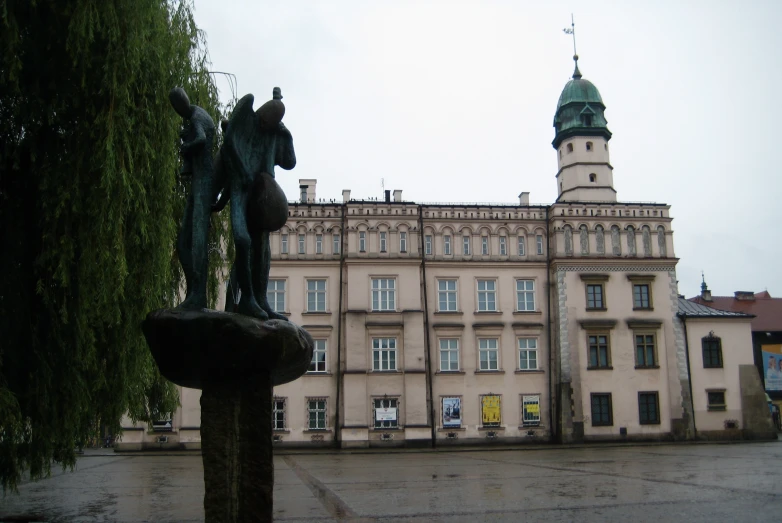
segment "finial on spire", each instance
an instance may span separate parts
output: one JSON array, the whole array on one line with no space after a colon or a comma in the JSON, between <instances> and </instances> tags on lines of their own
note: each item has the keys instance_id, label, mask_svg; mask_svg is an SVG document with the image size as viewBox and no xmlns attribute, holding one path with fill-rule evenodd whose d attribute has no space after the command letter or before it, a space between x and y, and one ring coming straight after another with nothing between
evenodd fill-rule
<instances>
[{"instance_id":1,"label":"finial on spire","mask_svg":"<svg viewBox=\"0 0 782 523\"><path fill-rule=\"evenodd\" d=\"M573 79L578 79L583 78L578 68L578 55L576 49L575 27L573 14L571 12L571 28L564 28L563 31L566 34L572 35L573 39L574 52L573 59L575 63L575 67L573 75Z\"/></svg>"},{"instance_id":2,"label":"finial on spire","mask_svg":"<svg viewBox=\"0 0 782 523\"><path fill-rule=\"evenodd\" d=\"M702 279L701 290L702 292L707 291L709 290L705 281L705 276L703 270L702 273Z\"/></svg>"}]
</instances>

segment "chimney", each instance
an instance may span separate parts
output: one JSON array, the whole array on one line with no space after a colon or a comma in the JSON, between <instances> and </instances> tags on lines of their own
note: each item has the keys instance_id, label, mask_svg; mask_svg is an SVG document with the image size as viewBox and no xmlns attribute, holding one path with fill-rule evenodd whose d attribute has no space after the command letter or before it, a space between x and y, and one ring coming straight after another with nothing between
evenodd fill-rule
<instances>
[{"instance_id":1,"label":"chimney","mask_svg":"<svg viewBox=\"0 0 782 523\"><path fill-rule=\"evenodd\" d=\"M347 189L349 190L344 190L342 191L343 203L346 203L350 201L351 190Z\"/></svg>"},{"instance_id":2,"label":"chimney","mask_svg":"<svg viewBox=\"0 0 782 523\"><path fill-rule=\"evenodd\" d=\"M391 190L385 190L384 193L385 201L386 203L390 203L391 199Z\"/></svg>"},{"instance_id":3,"label":"chimney","mask_svg":"<svg viewBox=\"0 0 782 523\"><path fill-rule=\"evenodd\" d=\"M529 197L530 193L528 192L521 192L519 195L519 204L522 205L529 205Z\"/></svg>"},{"instance_id":4,"label":"chimney","mask_svg":"<svg viewBox=\"0 0 782 523\"><path fill-rule=\"evenodd\" d=\"M396 202L401 202L402 200L402 190L394 190L393 193L393 201Z\"/></svg>"},{"instance_id":5,"label":"chimney","mask_svg":"<svg viewBox=\"0 0 782 523\"><path fill-rule=\"evenodd\" d=\"M753 301L755 300L755 296L753 292L745 291L736 291L734 294L735 299L741 301Z\"/></svg>"},{"instance_id":6,"label":"chimney","mask_svg":"<svg viewBox=\"0 0 782 523\"><path fill-rule=\"evenodd\" d=\"M299 179L300 195L300 201L303 203L310 202L314 202L316 199L316 187L317 179Z\"/></svg>"}]
</instances>

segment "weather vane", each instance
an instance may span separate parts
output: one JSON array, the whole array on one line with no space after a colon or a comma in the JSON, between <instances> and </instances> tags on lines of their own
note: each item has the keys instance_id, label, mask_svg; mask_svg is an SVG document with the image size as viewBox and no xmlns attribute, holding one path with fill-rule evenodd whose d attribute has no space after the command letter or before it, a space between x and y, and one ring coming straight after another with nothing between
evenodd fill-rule
<instances>
[{"instance_id":1,"label":"weather vane","mask_svg":"<svg viewBox=\"0 0 782 523\"><path fill-rule=\"evenodd\" d=\"M574 53L574 60L577 60L576 44L575 31L574 18L572 12L571 14L571 28L564 28L563 31L566 34L572 35L573 39Z\"/></svg>"}]
</instances>

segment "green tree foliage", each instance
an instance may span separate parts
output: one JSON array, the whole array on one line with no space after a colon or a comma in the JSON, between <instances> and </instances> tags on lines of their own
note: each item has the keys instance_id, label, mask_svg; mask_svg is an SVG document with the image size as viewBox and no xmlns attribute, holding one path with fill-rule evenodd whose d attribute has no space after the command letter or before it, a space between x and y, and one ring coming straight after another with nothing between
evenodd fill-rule
<instances>
[{"instance_id":1,"label":"green tree foliage","mask_svg":"<svg viewBox=\"0 0 782 523\"><path fill-rule=\"evenodd\" d=\"M0 483L13 489L27 469L33 478L49 474L52 462L73 466L76 447L93 436L99 424L116 434L125 413L135 420L150 420L175 410L178 400L176 389L158 374L139 326L148 311L178 303L182 279L174 247L187 189L179 179L178 134L181 121L167 101L170 87L183 85L193 103L206 108L218 123L221 117L217 90L209 73L204 36L195 25L190 0L0 0L0 321ZM213 215L209 250L214 253L226 236L226 219ZM216 275L210 280L210 298L214 304L218 284ZM210 256L213 267L223 266L219 256Z\"/></svg>"}]
</instances>

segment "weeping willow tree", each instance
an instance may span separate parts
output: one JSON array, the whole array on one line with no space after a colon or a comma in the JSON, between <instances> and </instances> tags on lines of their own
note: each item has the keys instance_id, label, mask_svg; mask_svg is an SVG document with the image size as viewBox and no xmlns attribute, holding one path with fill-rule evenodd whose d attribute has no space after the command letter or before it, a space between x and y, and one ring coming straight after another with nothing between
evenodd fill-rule
<instances>
[{"instance_id":1,"label":"weeping willow tree","mask_svg":"<svg viewBox=\"0 0 782 523\"><path fill-rule=\"evenodd\" d=\"M178 177L178 133L181 121L167 101L171 86L183 86L193 102L209 111L217 123L221 116L217 90L209 72L204 36L195 25L189 0L0 0L0 252L0 480L4 488L14 488L26 470L34 478L48 475L54 462L73 466L76 447L94 435L98 423L116 433L126 412L134 420L149 420L174 410L178 401L176 389L159 375L139 327L148 311L178 303L182 279L174 247L187 189ZM226 236L227 223L213 214L209 248L213 254ZM210 300L214 303L218 285L215 269L211 271ZM211 255L213 269L222 264L219 256Z\"/></svg>"}]
</instances>

